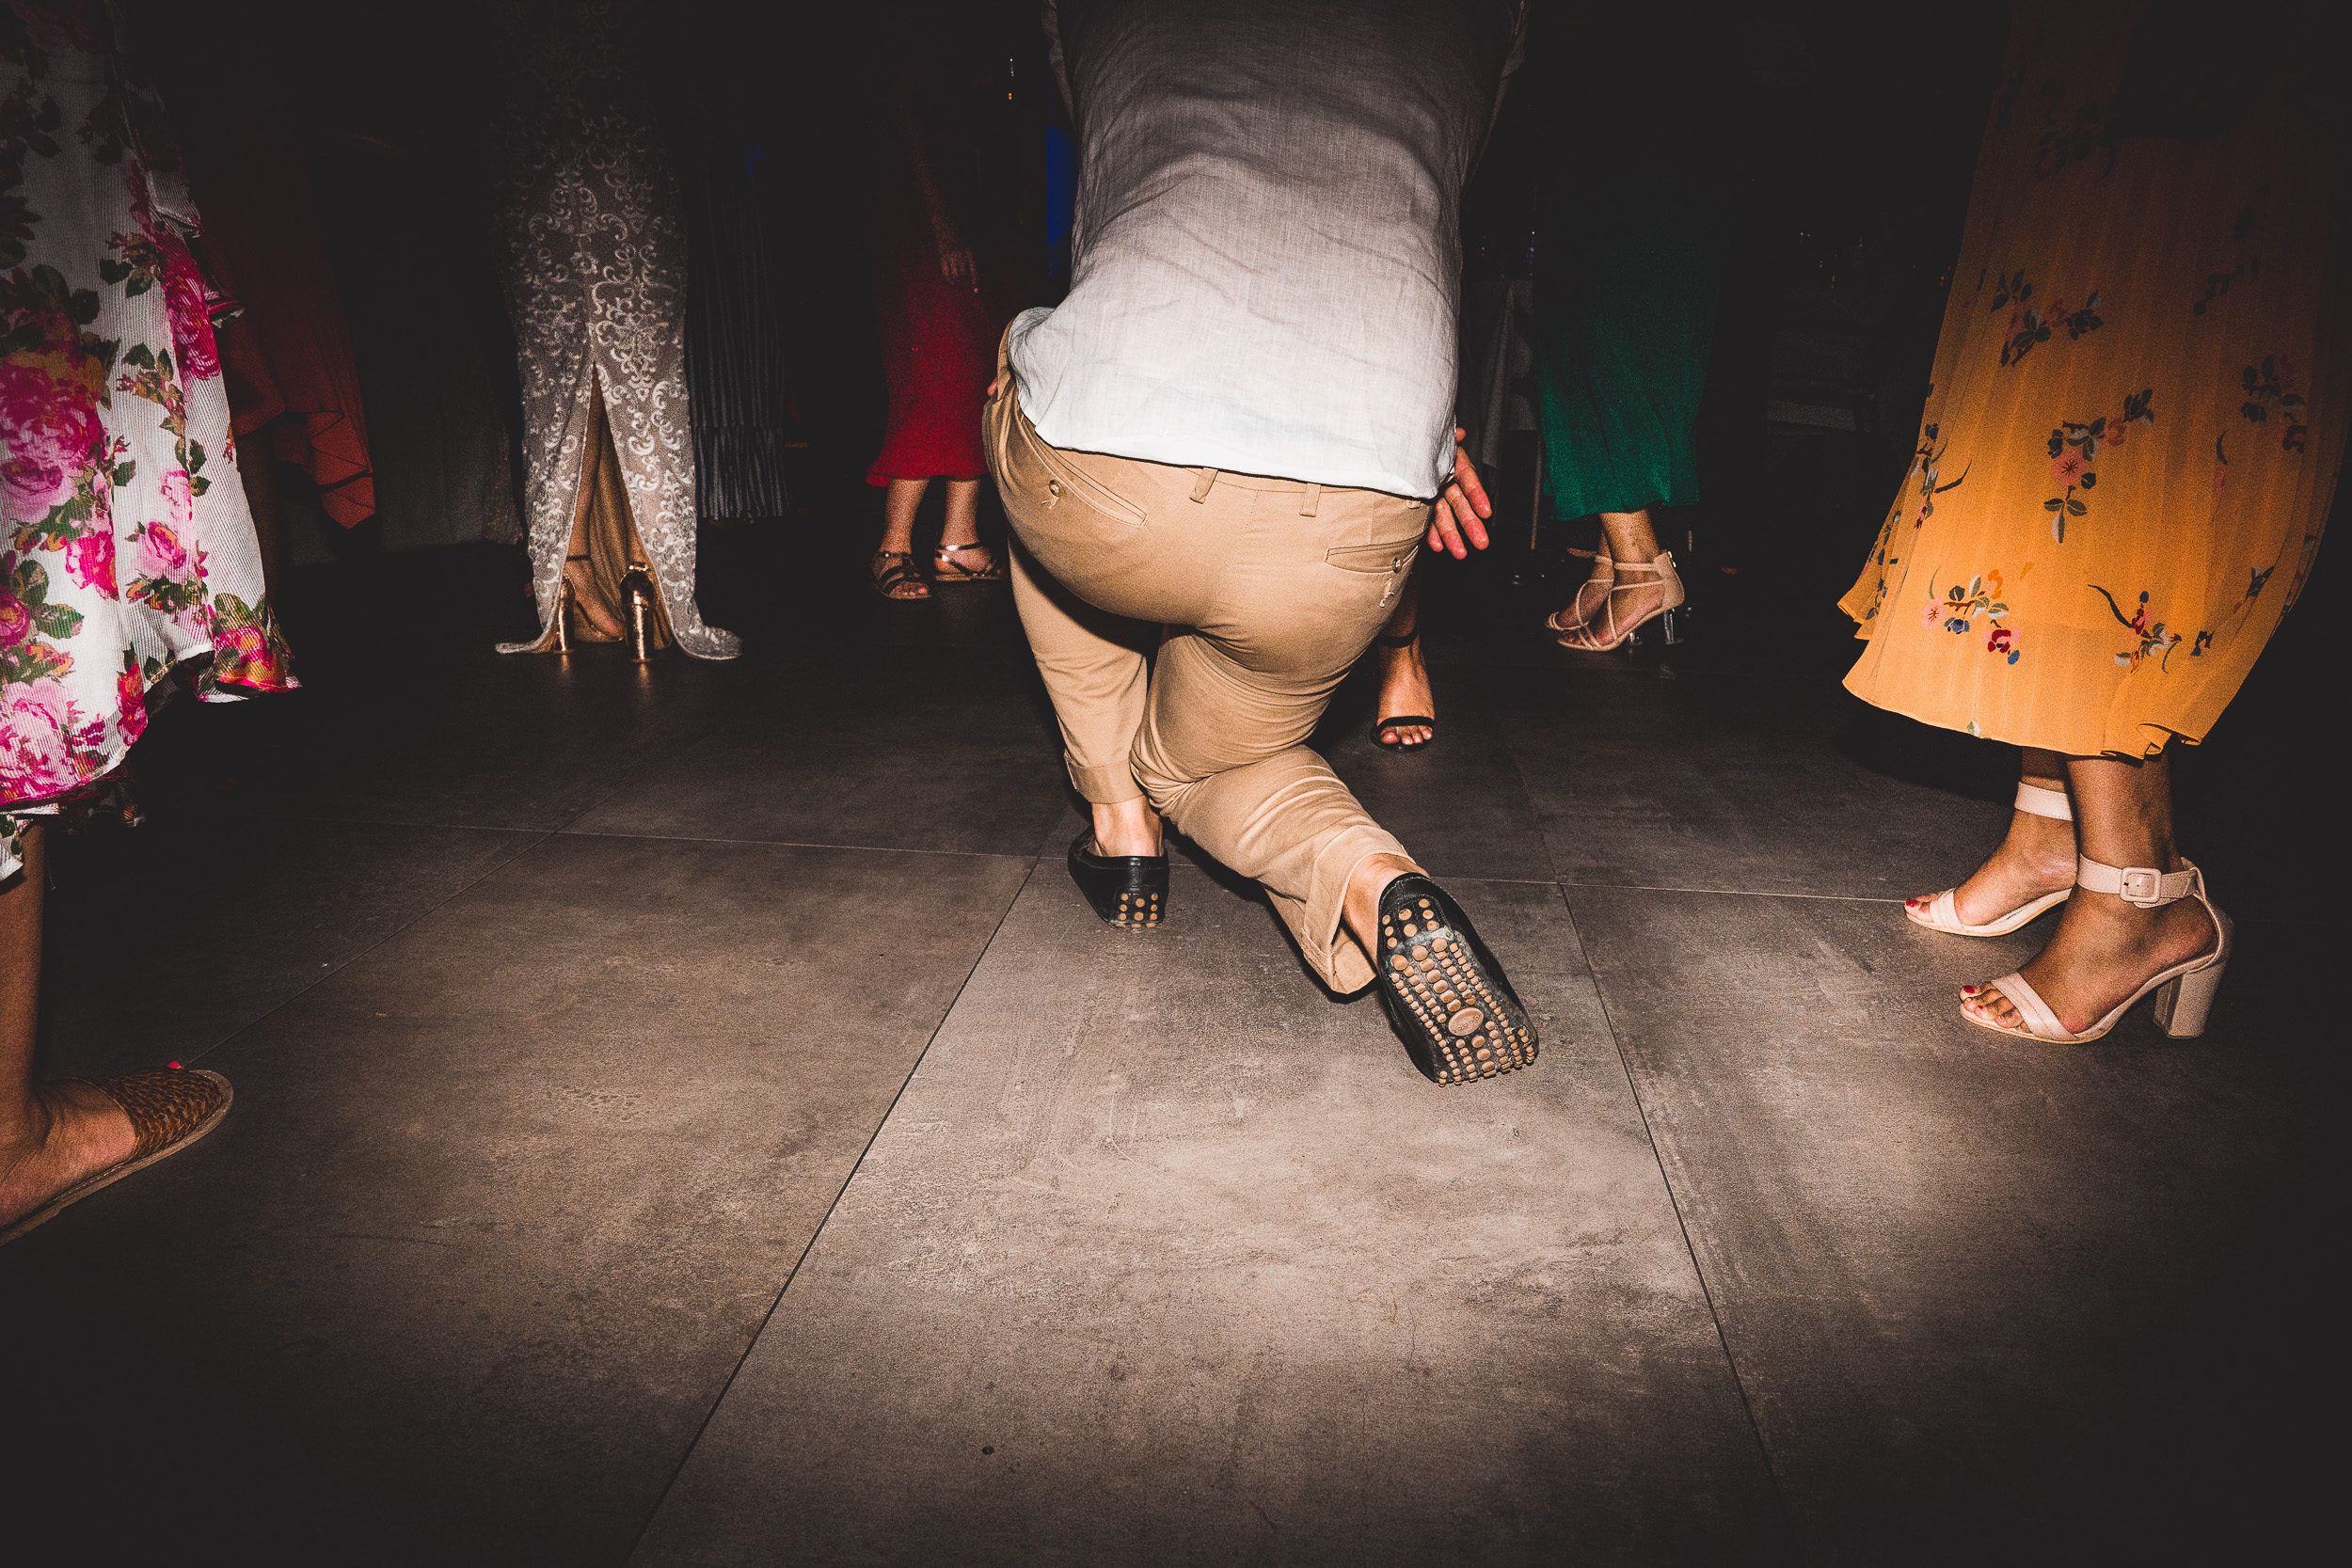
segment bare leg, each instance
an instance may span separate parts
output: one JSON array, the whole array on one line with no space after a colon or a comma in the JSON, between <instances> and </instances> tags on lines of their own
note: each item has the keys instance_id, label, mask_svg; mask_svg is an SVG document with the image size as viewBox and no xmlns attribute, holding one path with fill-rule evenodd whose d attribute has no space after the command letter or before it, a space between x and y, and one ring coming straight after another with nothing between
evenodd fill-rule
<instances>
[{"instance_id":1,"label":"bare leg","mask_svg":"<svg viewBox=\"0 0 2352 1568\"><path fill-rule=\"evenodd\" d=\"M1412 715L1435 716L1434 693L1427 672L1419 639L1401 648L1374 644L1381 685L1375 713L1379 717ZM1401 638L1416 632L1423 558L1417 560L1390 619L1380 631L1383 637ZM1382 727L1380 739L1412 749L1434 739L1434 727L1417 724Z\"/></svg>"},{"instance_id":2,"label":"bare leg","mask_svg":"<svg viewBox=\"0 0 2352 1568\"><path fill-rule=\"evenodd\" d=\"M24 832L24 871L0 889L0 1227L37 1209L66 1188L131 1156L135 1142L129 1119L109 1096L87 1085L34 1085L32 1077L40 983L46 877L44 830L33 825Z\"/></svg>"},{"instance_id":3,"label":"bare leg","mask_svg":"<svg viewBox=\"0 0 2352 1568\"><path fill-rule=\"evenodd\" d=\"M1645 509L1629 513L1603 513L1599 515L1613 561L1621 566L1629 562L1646 565L1661 553L1649 513ZM1646 586L1616 594L1613 612L1619 626L1633 621L1663 602L1663 588ZM1624 582L1647 581L1638 575L1619 579Z\"/></svg>"},{"instance_id":4,"label":"bare leg","mask_svg":"<svg viewBox=\"0 0 2352 1568\"><path fill-rule=\"evenodd\" d=\"M2043 895L2071 886L2075 874L2075 824L2015 810L2002 844L1955 893L1954 912L1963 924L1982 925ZM2056 752L2027 747L2023 753L2023 782L2062 793L2066 788L2066 761ZM1922 907L1931 900L1925 896L1906 899L1907 907Z\"/></svg>"},{"instance_id":5,"label":"bare leg","mask_svg":"<svg viewBox=\"0 0 2352 1568\"><path fill-rule=\"evenodd\" d=\"M2070 1031L2077 1033L2098 1020L2154 973L2211 950L2217 935L2211 919L2196 900L2185 900L2154 910L2137 909L2118 896L2076 889L2049 944L2020 971ZM2101 757L2069 757L2065 762L2082 855L2110 865L2176 871L2182 864L2174 847L2168 756L2164 753L2141 763ZM1966 987L1962 991L1966 1010L2003 1026L2023 1029L2023 1019L2007 998L1990 987Z\"/></svg>"},{"instance_id":6,"label":"bare leg","mask_svg":"<svg viewBox=\"0 0 2352 1568\"><path fill-rule=\"evenodd\" d=\"M893 478L887 486L884 506L884 531L879 548L894 553L911 553L917 512L929 490L930 480Z\"/></svg>"},{"instance_id":7,"label":"bare leg","mask_svg":"<svg viewBox=\"0 0 2352 1568\"><path fill-rule=\"evenodd\" d=\"M1095 803L1091 809L1096 852L1104 856L1158 856L1165 852L1161 817L1141 796L1109 805Z\"/></svg>"},{"instance_id":8,"label":"bare leg","mask_svg":"<svg viewBox=\"0 0 2352 1568\"><path fill-rule=\"evenodd\" d=\"M915 517L930 483L928 479L893 478L888 483L884 502L884 529L875 565L879 573L882 555L911 555ZM930 597L930 585L917 578L899 581L887 595L895 599L918 600Z\"/></svg>"},{"instance_id":9,"label":"bare leg","mask_svg":"<svg viewBox=\"0 0 2352 1568\"><path fill-rule=\"evenodd\" d=\"M941 547L950 549L976 543L977 539L977 499L981 483L978 479L961 480L946 480L946 514L941 539Z\"/></svg>"}]
</instances>

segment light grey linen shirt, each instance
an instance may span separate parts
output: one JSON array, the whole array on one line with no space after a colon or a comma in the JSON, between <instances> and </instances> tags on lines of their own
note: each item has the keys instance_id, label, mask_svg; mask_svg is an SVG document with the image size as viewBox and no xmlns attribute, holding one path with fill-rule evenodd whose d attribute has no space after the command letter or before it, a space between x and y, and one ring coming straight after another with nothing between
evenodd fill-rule
<instances>
[{"instance_id":1,"label":"light grey linen shirt","mask_svg":"<svg viewBox=\"0 0 2352 1568\"><path fill-rule=\"evenodd\" d=\"M1027 310L1011 325L1009 352L1025 414L1056 447L1425 499L1452 479L1461 190L1491 124L1524 36L1523 0L1047 0L1044 14L1079 150L1071 292L1058 308Z\"/></svg>"}]
</instances>

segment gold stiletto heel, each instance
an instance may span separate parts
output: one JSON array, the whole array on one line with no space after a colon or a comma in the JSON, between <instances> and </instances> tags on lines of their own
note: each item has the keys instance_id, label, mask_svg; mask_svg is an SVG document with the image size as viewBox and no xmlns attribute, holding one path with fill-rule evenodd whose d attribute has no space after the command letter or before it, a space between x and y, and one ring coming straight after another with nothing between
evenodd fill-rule
<instances>
[{"instance_id":1,"label":"gold stiletto heel","mask_svg":"<svg viewBox=\"0 0 2352 1568\"><path fill-rule=\"evenodd\" d=\"M589 559L586 554L567 556L564 569L560 577L559 603L555 619L556 649L560 654L568 655L571 651L570 620L578 611L578 599L568 569L572 562L585 562Z\"/></svg>"},{"instance_id":2,"label":"gold stiletto heel","mask_svg":"<svg viewBox=\"0 0 2352 1568\"><path fill-rule=\"evenodd\" d=\"M624 586L630 609L633 657L636 662L646 662L650 656L648 622L651 611L652 594L649 562L632 560Z\"/></svg>"}]
</instances>

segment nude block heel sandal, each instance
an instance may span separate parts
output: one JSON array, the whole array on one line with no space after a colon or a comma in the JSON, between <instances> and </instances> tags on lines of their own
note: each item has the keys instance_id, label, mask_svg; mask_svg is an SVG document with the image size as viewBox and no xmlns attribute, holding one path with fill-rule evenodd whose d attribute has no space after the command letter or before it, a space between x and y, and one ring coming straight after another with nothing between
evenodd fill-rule
<instances>
[{"instance_id":1,"label":"nude block heel sandal","mask_svg":"<svg viewBox=\"0 0 2352 1568\"><path fill-rule=\"evenodd\" d=\"M1998 937L2016 930L2049 909L2070 898L2073 889L2071 885L2030 901L1986 923L1972 926L1959 921L1955 904L1956 889L1948 889L1917 903L1906 902L1905 912L1915 923L1946 933L1982 938ZM2020 781L2014 809L2026 814L2062 821L2074 820L2066 792L2048 789Z\"/></svg>"},{"instance_id":2,"label":"nude block heel sandal","mask_svg":"<svg viewBox=\"0 0 2352 1568\"><path fill-rule=\"evenodd\" d=\"M2197 958L2160 971L2101 1019L2078 1034L2067 1032L2058 1015L2019 974L2010 974L1976 990L1994 990L2010 1000L2026 1021L2025 1030L2010 1029L1963 1010L1963 1017L1983 1028L2060 1043L2085 1043L2104 1037L2134 1005L2153 990L2159 992L2153 1013L2156 1023L2172 1039L2195 1038L2202 1034L2233 944L2233 925L2206 895L2201 871L2191 863L2176 873L2162 873L2152 867L2119 868L2078 856L2076 886L2091 892L2115 895L2137 909L2153 910L2192 896L2202 904L2217 927L2214 949Z\"/></svg>"}]
</instances>

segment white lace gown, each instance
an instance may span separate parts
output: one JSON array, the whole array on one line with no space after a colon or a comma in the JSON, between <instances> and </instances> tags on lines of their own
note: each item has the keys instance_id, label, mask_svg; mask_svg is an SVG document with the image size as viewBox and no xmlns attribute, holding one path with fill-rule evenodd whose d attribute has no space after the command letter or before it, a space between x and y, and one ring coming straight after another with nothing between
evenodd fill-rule
<instances>
[{"instance_id":1,"label":"white lace gown","mask_svg":"<svg viewBox=\"0 0 2352 1568\"><path fill-rule=\"evenodd\" d=\"M512 98L496 125L495 220L502 279L518 344L528 468L525 509L541 635L501 650L525 653L548 646L560 610L562 576L577 509L595 390L599 384L635 525L675 640L684 652L706 658L734 657L739 640L703 622L695 599L695 461L685 366L687 257L678 182L662 144L649 100L628 68L624 30L628 7L601 0L573 0L553 22L509 31L516 62Z\"/></svg>"}]
</instances>

